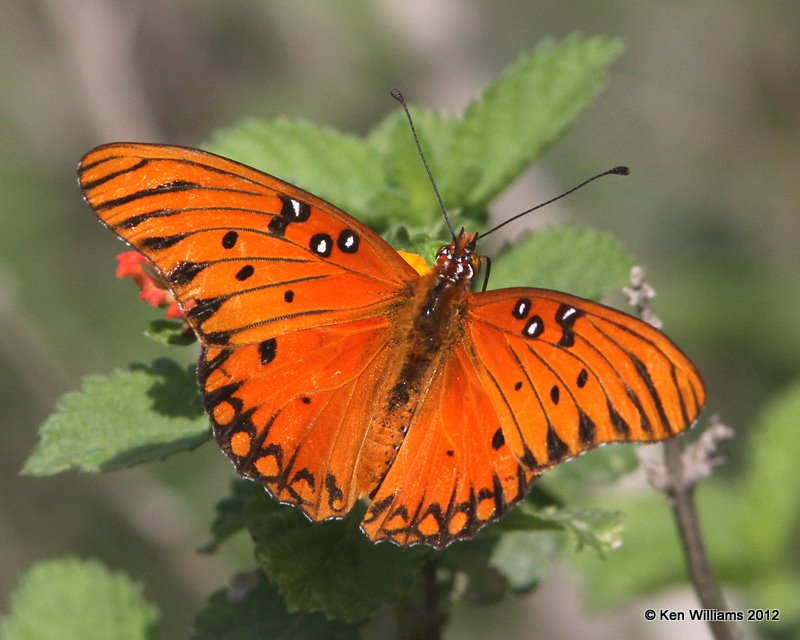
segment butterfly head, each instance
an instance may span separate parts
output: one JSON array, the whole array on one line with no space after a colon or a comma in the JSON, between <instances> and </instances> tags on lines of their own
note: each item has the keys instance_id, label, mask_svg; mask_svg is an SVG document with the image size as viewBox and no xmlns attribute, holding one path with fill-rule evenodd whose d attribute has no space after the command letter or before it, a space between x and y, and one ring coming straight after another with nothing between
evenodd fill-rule
<instances>
[{"instance_id":1,"label":"butterfly head","mask_svg":"<svg viewBox=\"0 0 800 640\"><path fill-rule=\"evenodd\" d=\"M451 243L442 247L437 254L434 268L439 278L469 289L474 276L480 268L481 258L475 253L478 236L477 232L468 233L462 228Z\"/></svg>"}]
</instances>

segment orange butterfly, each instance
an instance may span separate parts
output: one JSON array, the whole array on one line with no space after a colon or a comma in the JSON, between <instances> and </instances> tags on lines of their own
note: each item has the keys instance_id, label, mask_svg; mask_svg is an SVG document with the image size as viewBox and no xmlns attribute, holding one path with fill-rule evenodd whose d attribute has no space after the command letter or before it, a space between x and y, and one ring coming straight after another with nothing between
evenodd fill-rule
<instances>
[{"instance_id":1,"label":"orange butterfly","mask_svg":"<svg viewBox=\"0 0 800 640\"><path fill-rule=\"evenodd\" d=\"M546 469L600 444L616 441L650 442L670 437L691 426L704 402L705 390L696 368L666 336L634 317L590 301L544 289L514 288L475 293L469 288L481 262L475 251L478 234L462 232L438 252L434 268L422 276L378 235L338 208L292 185L242 164L199 150L171 146L121 143L98 147L81 159L79 180L87 201L107 227L146 256L173 292L202 346L198 375L216 440L241 475L262 483L277 501L294 505L314 521L344 517L362 497L371 500L361 525L370 540L441 547L472 535L526 496L535 478Z\"/></svg>"}]
</instances>

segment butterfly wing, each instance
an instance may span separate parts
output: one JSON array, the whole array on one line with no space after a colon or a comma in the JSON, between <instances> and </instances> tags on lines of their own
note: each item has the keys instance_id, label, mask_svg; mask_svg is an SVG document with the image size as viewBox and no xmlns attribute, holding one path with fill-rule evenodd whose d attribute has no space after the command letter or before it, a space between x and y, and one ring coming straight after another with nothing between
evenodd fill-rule
<instances>
[{"instance_id":1,"label":"butterfly wing","mask_svg":"<svg viewBox=\"0 0 800 640\"><path fill-rule=\"evenodd\" d=\"M420 277L388 244L358 221L324 201L274 177L216 155L181 147L125 143L102 146L86 154L79 167L80 183L89 204L108 227L149 259L176 297L202 344L198 374L217 442L242 474L262 482L278 500L296 505L314 520L345 516L357 498L372 488L356 473L374 406L374 388L387 359L392 311L407 302L404 285Z\"/></svg>"},{"instance_id":2,"label":"butterfly wing","mask_svg":"<svg viewBox=\"0 0 800 640\"><path fill-rule=\"evenodd\" d=\"M419 276L386 242L358 221L328 203L285 182L244 165L200 150L172 146L122 143L102 146L86 154L79 165L79 179L86 199L103 223L147 257L173 292L202 343L209 345L235 345L255 343L292 331L382 314L404 283Z\"/></svg>"},{"instance_id":3,"label":"butterfly wing","mask_svg":"<svg viewBox=\"0 0 800 640\"><path fill-rule=\"evenodd\" d=\"M262 483L278 501L295 505L314 520L342 517L349 512L356 500L367 494L373 487L360 482L359 469L369 426L376 417L375 388L389 356L390 322L381 316L289 333L274 340L268 350L256 344L233 348L204 347L200 357L199 378L204 390L206 409L213 423L216 440L242 475Z\"/></svg>"},{"instance_id":4,"label":"butterfly wing","mask_svg":"<svg viewBox=\"0 0 800 640\"><path fill-rule=\"evenodd\" d=\"M497 518L526 495L536 476L547 468L600 444L615 441L656 441L686 430L696 418L706 396L702 381L693 364L666 336L638 319L602 305L554 291L519 288L468 295L469 305L459 346L445 357L410 425L401 449L377 491L361 526L373 540L387 539L402 545L424 543L441 548L456 539L469 538L486 523Z\"/></svg>"},{"instance_id":5,"label":"butterfly wing","mask_svg":"<svg viewBox=\"0 0 800 640\"><path fill-rule=\"evenodd\" d=\"M651 442L667 438L692 426L706 397L703 383L694 365L664 334L636 318L603 305L558 292L540 289L514 288L475 294L468 317L468 342L478 375L502 424L504 439L527 468L537 472L600 444L616 441Z\"/></svg>"},{"instance_id":6,"label":"butterfly wing","mask_svg":"<svg viewBox=\"0 0 800 640\"><path fill-rule=\"evenodd\" d=\"M405 438L392 464L376 492L362 522L362 529L373 540L389 540L402 546L421 543L441 548L455 540L471 538L486 523L503 515L512 505L526 496L534 477L533 472L522 464L503 440L500 419L466 350L460 345L444 359L411 421Z\"/></svg>"}]
</instances>

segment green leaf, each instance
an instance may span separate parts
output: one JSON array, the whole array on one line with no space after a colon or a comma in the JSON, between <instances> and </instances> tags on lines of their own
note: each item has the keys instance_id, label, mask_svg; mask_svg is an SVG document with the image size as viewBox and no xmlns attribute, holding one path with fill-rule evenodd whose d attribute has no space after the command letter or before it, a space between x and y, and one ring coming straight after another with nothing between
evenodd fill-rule
<instances>
[{"instance_id":1,"label":"green leaf","mask_svg":"<svg viewBox=\"0 0 800 640\"><path fill-rule=\"evenodd\" d=\"M281 118L273 120L248 120L234 127L219 132L204 146L209 150L252 166L309 191L339 207L367 224L381 222L384 218L373 206L376 196L384 191L382 160L359 138L303 120L290 120Z\"/></svg>"},{"instance_id":2,"label":"green leaf","mask_svg":"<svg viewBox=\"0 0 800 640\"><path fill-rule=\"evenodd\" d=\"M547 41L522 59L489 86L479 98L467 107L459 137L450 152L449 162L440 180L450 182L450 172L455 175L474 174L476 179L462 183L463 192L457 200L470 211L480 211L561 136L584 109L592 103L604 85L609 65L621 54L623 47L620 40L597 37L585 39L573 36L558 43Z\"/></svg>"},{"instance_id":3,"label":"green leaf","mask_svg":"<svg viewBox=\"0 0 800 640\"><path fill-rule=\"evenodd\" d=\"M614 446L601 447L593 450L586 455L579 456L555 467L543 474L537 484L539 488L546 488L568 502L585 495L586 487L595 487L604 483L610 483L638 468L639 460L636 455L637 444L614 443Z\"/></svg>"},{"instance_id":4,"label":"green leaf","mask_svg":"<svg viewBox=\"0 0 800 640\"><path fill-rule=\"evenodd\" d=\"M620 546L622 539L622 512L609 510L589 508L579 509L551 506L540 508L526 500L508 514L496 526L496 530L513 531L562 530L573 539L578 551L585 546L591 547L602 556L607 552Z\"/></svg>"},{"instance_id":5,"label":"green leaf","mask_svg":"<svg viewBox=\"0 0 800 640\"><path fill-rule=\"evenodd\" d=\"M426 229L412 229L402 223L392 225L381 235L387 242L397 249L417 254L421 256L429 266L434 264L436 255L439 249L450 241L444 220L440 218L440 223Z\"/></svg>"},{"instance_id":6,"label":"green leaf","mask_svg":"<svg viewBox=\"0 0 800 640\"><path fill-rule=\"evenodd\" d=\"M745 543L754 558L759 558L759 563L774 562L782 563L786 554L795 550L797 546L797 515L800 510L800 476L797 472L797 452L800 448L800 382L796 382L771 401L759 418L757 427L752 430L750 451L753 456L748 460L742 499L749 507L745 510L739 510L739 526L745 534Z\"/></svg>"},{"instance_id":7,"label":"green leaf","mask_svg":"<svg viewBox=\"0 0 800 640\"><path fill-rule=\"evenodd\" d=\"M563 546L561 537L550 531L512 531L507 533L500 538L491 558L491 565L505 577L510 588L517 593L523 593L535 588L546 573L551 563Z\"/></svg>"},{"instance_id":8,"label":"green leaf","mask_svg":"<svg viewBox=\"0 0 800 640\"><path fill-rule=\"evenodd\" d=\"M187 326L184 322L164 319L160 319L151 321L145 335L157 342L167 345L174 346L187 346L196 342L196 338L194 334Z\"/></svg>"},{"instance_id":9,"label":"green leaf","mask_svg":"<svg viewBox=\"0 0 800 640\"><path fill-rule=\"evenodd\" d=\"M608 606L650 593L671 584L687 582L685 563L679 545L674 522L663 496L647 490L645 494L622 500L605 499L626 513L624 545L614 551L612 561L601 562L590 554L580 554L571 559L582 568L589 581L587 593L593 606Z\"/></svg>"},{"instance_id":10,"label":"green leaf","mask_svg":"<svg viewBox=\"0 0 800 640\"><path fill-rule=\"evenodd\" d=\"M258 492L248 512L248 527L256 544L256 557L270 579L276 582L289 611L322 611L327 617L351 621L360 620L373 613L381 604L393 602L409 588L428 551L422 548L403 549L387 543L372 545L357 527L365 509L356 507L346 520L312 524L293 507L280 506L264 492Z\"/></svg>"},{"instance_id":11,"label":"green leaf","mask_svg":"<svg viewBox=\"0 0 800 640\"><path fill-rule=\"evenodd\" d=\"M268 638L301 638L309 640L356 640L360 637L356 626L338 621L327 621L321 613L289 613L275 586L271 584L261 572L253 572L235 577L231 588L217 591L210 598L206 606L195 618L196 634L192 640L262 640Z\"/></svg>"},{"instance_id":12,"label":"green leaf","mask_svg":"<svg viewBox=\"0 0 800 640\"><path fill-rule=\"evenodd\" d=\"M491 604L501 601L508 592L508 583L505 576L490 562L493 551L501 538L483 534L471 540L457 542L447 547L440 555L438 562L440 573L449 571L456 579L452 580L452 593L446 594L448 600L466 599L469 603L480 604Z\"/></svg>"},{"instance_id":13,"label":"green leaf","mask_svg":"<svg viewBox=\"0 0 800 640\"><path fill-rule=\"evenodd\" d=\"M247 522L247 513L256 492L264 492L263 487L249 480L237 479L231 483L231 491L232 495L219 501L216 506L216 516L211 526L212 539L201 547L200 551L204 553L211 553L216 551L223 542L240 531L246 528Z\"/></svg>"},{"instance_id":14,"label":"green leaf","mask_svg":"<svg viewBox=\"0 0 800 640\"><path fill-rule=\"evenodd\" d=\"M116 371L110 376L92 375L84 377L81 391L67 393L59 399L56 412L41 427L40 440L23 469L24 474L41 476L52 475L74 467L86 472L107 471L127 467L195 448L210 438L210 427L202 410L193 366L184 368L169 359L158 359L151 365L135 364L127 371Z\"/></svg>"},{"instance_id":15,"label":"green leaf","mask_svg":"<svg viewBox=\"0 0 800 640\"><path fill-rule=\"evenodd\" d=\"M413 137L404 113L398 110L387 117L371 132L365 143L381 158L384 174L382 180L387 187L373 206L380 209L387 222L399 221L415 227L430 228L442 221L441 210ZM451 177L454 173L445 171L451 159L451 149L460 131L461 122L456 118L414 106L411 110L422 147L445 205L451 214L456 214L460 206L458 181ZM458 180L469 180L469 176L458 176Z\"/></svg>"},{"instance_id":16,"label":"green leaf","mask_svg":"<svg viewBox=\"0 0 800 640\"><path fill-rule=\"evenodd\" d=\"M546 228L517 239L493 260L490 282L492 288L516 286L531 286L562 291L586 298L597 299L627 284L629 271L635 261L610 234L592 230L562 226Z\"/></svg>"},{"instance_id":17,"label":"green leaf","mask_svg":"<svg viewBox=\"0 0 800 640\"><path fill-rule=\"evenodd\" d=\"M0 622L0 636L5 640L125 640L151 640L157 637L157 624L159 616L157 609L143 599L140 587L134 584L123 574L113 573L96 561L84 561L74 558L42 561L26 571L16 589L10 596L10 616Z\"/></svg>"}]
</instances>

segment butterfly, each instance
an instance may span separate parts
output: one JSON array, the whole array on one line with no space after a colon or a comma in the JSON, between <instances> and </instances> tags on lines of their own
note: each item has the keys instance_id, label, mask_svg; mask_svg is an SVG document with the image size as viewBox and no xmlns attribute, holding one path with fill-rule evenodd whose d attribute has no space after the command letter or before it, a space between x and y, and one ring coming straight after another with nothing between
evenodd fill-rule
<instances>
[{"instance_id":1,"label":"butterfly","mask_svg":"<svg viewBox=\"0 0 800 640\"><path fill-rule=\"evenodd\" d=\"M443 547L455 540L469 538L526 496L535 478L545 470L598 445L611 442L651 442L675 436L693 424L706 396L697 368L664 334L629 314L561 292L530 287L472 292L471 284L482 264L476 249L478 234L462 230L438 252L433 268L421 274L377 234L336 206L277 178L228 159L196 149L162 145L121 143L101 146L84 155L78 170L85 199L106 226L146 257L174 295L201 344L197 376L216 441L241 475L261 483L278 502L294 505L313 521L343 518L361 498L370 501L360 526L370 540Z\"/></svg>"}]
</instances>

